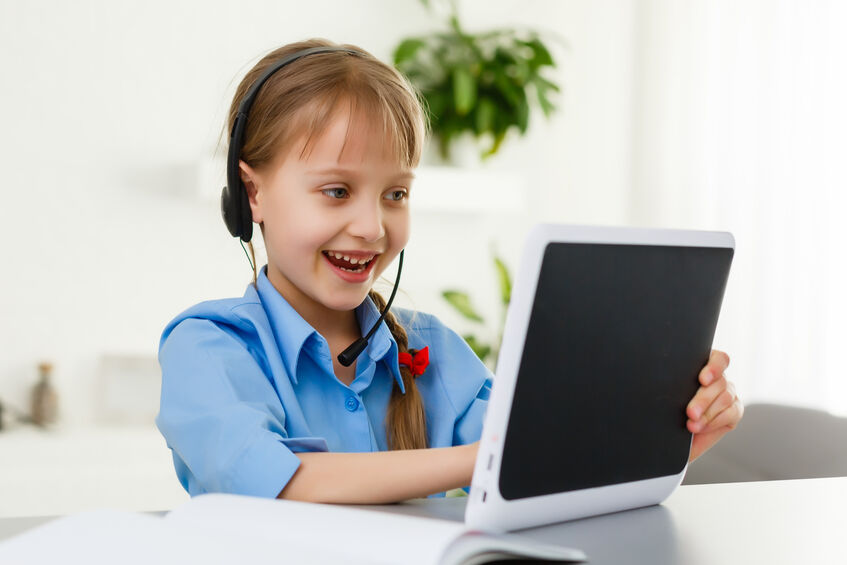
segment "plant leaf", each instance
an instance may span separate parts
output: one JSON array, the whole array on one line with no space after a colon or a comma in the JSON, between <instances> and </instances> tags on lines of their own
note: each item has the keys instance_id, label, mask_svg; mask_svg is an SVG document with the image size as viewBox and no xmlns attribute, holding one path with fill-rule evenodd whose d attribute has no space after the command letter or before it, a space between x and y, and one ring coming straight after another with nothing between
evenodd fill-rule
<instances>
[{"instance_id":1,"label":"plant leaf","mask_svg":"<svg viewBox=\"0 0 847 565\"><path fill-rule=\"evenodd\" d=\"M413 58L419 49L425 45L425 41L419 38L408 38L401 42L394 51L394 66L400 66L405 62Z\"/></svg>"},{"instance_id":2,"label":"plant leaf","mask_svg":"<svg viewBox=\"0 0 847 565\"><path fill-rule=\"evenodd\" d=\"M475 130L477 134L482 134L491 130L493 125L494 116L497 109L495 104L488 97L480 97L475 113Z\"/></svg>"},{"instance_id":3,"label":"plant leaf","mask_svg":"<svg viewBox=\"0 0 847 565\"><path fill-rule=\"evenodd\" d=\"M513 106L519 105L519 98L515 87L502 68L495 68L495 83L506 100Z\"/></svg>"},{"instance_id":4,"label":"plant leaf","mask_svg":"<svg viewBox=\"0 0 847 565\"><path fill-rule=\"evenodd\" d=\"M559 93L560 87L556 84L548 80L540 75L536 75L534 79L537 88L545 90L549 89Z\"/></svg>"},{"instance_id":5,"label":"plant leaf","mask_svg":"<svg viewBox=\"0 0 847 565\"><path fill-rule=\"evenodd\" d=\"M538 89L537 91L539 103L543 112L545 117L549 117L551 113L555 110L555 106L547 99L544 90Z\"/></svg>"},{"instance_id":6,"label":"plant leaf","mask_svg":"<svg viewBox=\"0 0 847 565\"><path fill-rule=\"evenodd\" d=\"M555 67L555 64L549 51L537 36L525 43L534 51L533 64L537 67L547 65Z\"/></svg>"},{"instance_id":7,"label":"plant leaf","mask_svg":"<svg viewBox=\"0 0 847 565\"><path fill-rule=\"evenodd\" d=\"M449 102L447 96L441 91L435 91L427 92L425 96L427 103L427 107L431 121L434 125L439 123Z\"/></svg>"},{"instance_id":8,"label":"plant leaf","mask_svg":"<svg viewBox=\"0 0 847 565\"><path fill-rule=\"evenodd\" d=\"M478 322L484 322L483 318L478 314L471 304L469 296L463 292L452 290L444 290L441 295L447 300L447 302L466 318Z\"/></svg>"},{"instance_id":9,"label":"plant leaf","mask_svg":"<svg viewBox=\"0 0 847 565\"><path fill-rule=\"evenodd\" d=\"M505 129L501 129L494 132L494 139L490 148L483 153L482 157L487 158L493 155L498 151L500 146L505 139L506 131Z\"/></svg>"},{"instance_id":10,"label":"plant leaf","mask_svg":"<svg viewBox=\"0 0 847 565\"><path fill-rule=\"evenodd\" d=\"M522 135L527 131L529 116L529 107L524 90L520 90L519 103L516 108L515 116L517 125Z\"/></svg>"},{"instance_id":11,"label":"plant leaf","mask_svg":"<svg viewBox=\"0 0 847 565\"><path fill-rule=\"evenodd\" d=\"M503 305L506 306L510 303L512 286L511 279L508 269L503 261L499 257L495 256L494 259L498 275L501 298Z\"/></svg>"},{"instance_id":12,"label":"plant leaf","mask_svg":"<svg viewBox=\"0 0 847 565\"><path fill-rule=\"evenodd\" d=\"M474 105L476 101L476 83L468 68L460 66L453 69L453 85L454 101L457 114L461 116L466 115Z\"/></svg>"}]
</instances>

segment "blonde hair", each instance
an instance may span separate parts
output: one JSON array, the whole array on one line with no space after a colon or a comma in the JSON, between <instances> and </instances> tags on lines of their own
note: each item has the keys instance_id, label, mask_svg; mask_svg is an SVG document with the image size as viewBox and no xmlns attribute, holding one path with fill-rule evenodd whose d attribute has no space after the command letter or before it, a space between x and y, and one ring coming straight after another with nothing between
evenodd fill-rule
<instances>
[{"instance_id":1,"label":"blonde hair","mask_svg":"<svg viewBox=\"0 0 847 565\"><path fill-rule=\"evenodd\" d=\"M250 111L240 159L257 170L270 165L305 134L307 139L299 158L311 151L315 140L326 130L338 104L349 104L351 117L360 112L380 127L384 139L391 143L390 150L399 163L406 168L417 168L429 128L420 94L401 73L355 45L341 45L322 39L313 39L286 45L267 54L247 73L238 86L230 108L227 132L232 130L239 104L252 84L275 62L300 50L321 46L339 46L359 51L364 56L352 56L343 51L313 54L297 60L274 73L261 88ZM408 367L400 366L405 395L394 381L386 417L386 439L390 450L426 448L428 444L423 400ZM390 311L384 320L397 344L399 352L408 352L408 337L406 331ZM385 299L372 288L368 293L380 311L385 307ZM253 281L257 276L254 256ZM252 243L248 243L251 255L254 253Z\"/></svg>"}]
</instances>

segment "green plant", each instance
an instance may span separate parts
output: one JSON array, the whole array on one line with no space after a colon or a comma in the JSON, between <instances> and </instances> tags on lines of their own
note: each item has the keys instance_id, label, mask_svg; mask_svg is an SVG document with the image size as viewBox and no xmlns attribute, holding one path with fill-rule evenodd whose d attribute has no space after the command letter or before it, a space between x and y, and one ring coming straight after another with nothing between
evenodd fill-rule
<instances>
[{"instance_id":1,"label":"green plant","mask_svg":"<svg viewBox=\"0 0 847 565\"><path fill-rule=\"evenodd\" d=\"M550 52L537 33L530 30L500 29L477 34L467 33L459 23L455 0L451 0L448 31L403 39L393 52L394 65L410 79L421 92L428 106L433 134L438 138L440 155L449 160L449 147L452 141L465 132L471 132L477 140L484 136L490 136L491 144L481 155L483 159L497 153L509 129L517 129L522 136L529 126L530 102L533 93L546 118L556 109L549 97L551 92L561 91L559 86L541 75L543 68L556 66ZM429 8L429 0L420 1Z\"/></svg>"},{"instance_id":2,"label":"green plant","mask_svg":"<svg viewBox=\"0 0 847 565\"><path fill-rule=\"evenodd\" d=\"M480 339L473 334L463 334L463 338L480 359L494 370L500 347L507 308L510 302L512 285L510 274L504 262L495 253L494 262L500 294L502 308L497 337L494 342L489 343ZM481 325L485 325L485 321L472 304L469 295L462 291L452 289L442 291L442 297L460 314L467 319ZM491 359L492 363L487 362Z\"/></svg>"}]
</instances>

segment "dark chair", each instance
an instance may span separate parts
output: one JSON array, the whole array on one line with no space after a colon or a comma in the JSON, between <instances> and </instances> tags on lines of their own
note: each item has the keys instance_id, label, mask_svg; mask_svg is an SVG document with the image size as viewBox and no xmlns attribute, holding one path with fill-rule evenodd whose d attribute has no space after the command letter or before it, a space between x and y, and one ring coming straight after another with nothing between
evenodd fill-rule
<instances>
[{"instance_id":1,"label":"dark chair","mask_svg":"<svg viewBox=\"0 0 847 565\"><path fill-rule=\"evenodd\" d=\"M847 418L840 418L819 410L774 404L752 404L745 407L745 413L738 427L723 437L715 446L689 465L683 484L696 484L847 476Z\"/></svg>"}]
</instances>

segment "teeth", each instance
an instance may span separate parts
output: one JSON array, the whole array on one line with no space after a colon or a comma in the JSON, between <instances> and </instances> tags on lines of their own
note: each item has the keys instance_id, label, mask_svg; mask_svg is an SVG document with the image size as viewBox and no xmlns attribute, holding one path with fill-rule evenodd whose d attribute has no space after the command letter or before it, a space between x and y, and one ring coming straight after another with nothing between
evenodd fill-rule
<instances>
[{"instance_id":1,"label":"teeth","mask_svg":"<svg viewBox=\"0 0 847 565\"><path fill-rule=\"evenodd\" d=\"M352 259L348 256L336 252L328 251L327 254L336 257L334 258L342 259L351 263L352 264L363 264L368 262L373 259L374 255L364 258L352 258Z\"/></svg>"}]
</instances>

